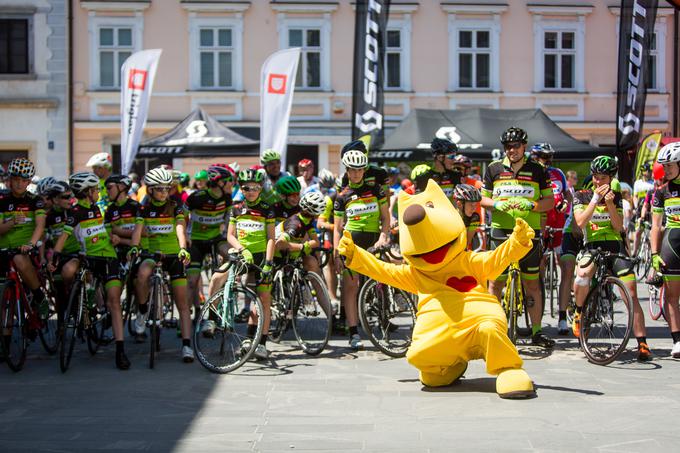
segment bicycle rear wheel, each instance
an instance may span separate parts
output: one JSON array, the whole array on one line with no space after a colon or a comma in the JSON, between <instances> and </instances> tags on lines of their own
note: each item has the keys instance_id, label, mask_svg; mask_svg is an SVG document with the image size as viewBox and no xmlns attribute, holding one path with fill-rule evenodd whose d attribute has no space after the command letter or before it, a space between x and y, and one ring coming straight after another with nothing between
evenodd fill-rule
<instances>
[{"instance_id":1,"label":"bicycle rear wheel","mask_svg":"<svg viewBox=\"0 0 680 453\"><path fill-rule=\"evenodd\" d=\"M632 299L623 282L617 278L610 276L596 287L592 289L587 297L581 316L579 341L586 356L590 362L601 365L607 365L616 359L625 349L632 330L633 320Z\"/></svg>"},{"instance_id":2,"label":"bicycle rear wheel","mask_svg":"<svg viewBox=\"0 0 680 453\"><path fill-rule=\"evenodd\" d=\"M293 331L298 342L304 352L310 355L317 355L321 353L330 339L332 323L332 313L330 305L330 299L324 281L315 273L309 272L304 275L302 283L294 292L293 303L293 311L294 315L292 321Z\"/></svg>"},{"instance_id":3,"label":"bicycle rear wheel","mask_svg":"<svg viewBox=\"0 0 680 453\"><path fill-rule=\"evenodd\" d=\"M648 305L650 316L653 320L657 320L661 317L664 312L663 307L664 301L663 286L660 288L654 285L648 285L648 290L649 294L648 301Z\"/></svg>"},{"instance_id":4,"label":"bicycle rear wheel","mask_svg":"<svg viewBox=\"0 0 680 453\"><path fill-rule=\"evenodd\" d=\"M89 308L89 315L90 323L86 332L88 349L91 355L95 355L98 351L99 347L108 344L112 341L112 337L105 332L111 327L111 317L106 305L106 293L102 284L97 282L94 294L94 307Z\"/></svg>"},{"instance_id":5,"label":"bicycle rear wheel","mask_svg":"<svg viewBox=\"0 0 680 453\"><path fill-rule=\"evenodd\" d=\"M517 340L517 279L511 275L507 278L511 279L506 285L504 290L505 292L503 299L503 303L508 325L508 337L513 344L516 344Z\"/></svg>"},{"instance_id":6,"label":"bicycle rear wheel","mask_svg":"<svg viewBox=\"0 0 680 453\"><path fill-rule=\"evenodd\" d=\"M59 358L61 373L65 373L69 367L73 352L76 338L82 314L81 309L83 302L86 296L84 287L81 281L77 280L73 285L69 298L69 301L64 316L64 321L61 329L59 347Z\"/></svg>"},{"instance_id":7,"label":"bicycle rear wheel","mask_svg":"<svg viewBox=\"0 0 680 453\"><path fill-rule=\"evenodd\" d=\"M361 288L359 294L359 315L362 328L373 345L385 354L391 357L404 357L410 345L416 318L416 308L414 298L411 294L370 279Z\"/></svg>"},{"instance_id":8,"label":"bicycle rear wheel","mask_svg":"<svg viewBox=\"0 0 680 453\"><path fill-rule=\"evenodd\" d=\"M230 297L224 298L224 287L216 293L204 304L194 331L194 341L196 356L201 364L211 372L223 374L234 371L244 364L253 354L262 336L264 321L262 304L255 292L246 287L237 284ZM248 324L244 322L237 322L236 317L245 308L249 313L257 315L255 333L251 339L248 335ZM200 332L200 326L205 321L215 322L216 326L214 334L210 337Z\"/></svg>"},{"instance_id":9,"label":"bicycle rear wheel","mask_svg":"<svg viewBox=\"0 0 680 453\"><path fill-rule=\"evenodd\" d=\"M28 327L27 321L24 316L22 300L17 300L16 295L16 290L14 282L8 282L4 287L2 294L2 308L0 316L2 317L2 337L1 341L5 360L12 371L17 372L21 370L25 362L28 343L28 339L26 335Z\"/></svg>"},{"instance_id":10,"label":"bicycle rear wheel","mask_svg":"<svg viewBox=\"0 0 680 453\"><path fill-rule=\"evenodd\" d=\"M279 270L275 276L273 282L271 292L272 297L270 326L268 335L268 339L276 343L281 341L290 324L289 308L291 304L290 283L283 280L283 271Z\"/></svg>"},{"instance_id":11,"label":"bicycle rear wheel","mask_svg":"<svg viewBox=\"0 0 680 453\"><path fill-rule=\"evenodd\" d=\"M546 271L547 273L547 281L545 286L550 307L550 313L551 317L555 318L555 304L558 294L558 279L557 270L556 255L554 251L551 251L548 255L548 263Z\"/></svg>"},{"instance_id":12,"label":"bicycle rear wheel","mask_svg":"<svg viewBox=\"0 0 680 453\"><path fill-rule=\"evenodd\" d=\"M154 278L149 300L148 314L149 314L147 322L149 329L149 368L154 369L156 355L160 350L160 318L159 314L163 303L162 284L157 278Z\"/></svg>"}]
</instances>

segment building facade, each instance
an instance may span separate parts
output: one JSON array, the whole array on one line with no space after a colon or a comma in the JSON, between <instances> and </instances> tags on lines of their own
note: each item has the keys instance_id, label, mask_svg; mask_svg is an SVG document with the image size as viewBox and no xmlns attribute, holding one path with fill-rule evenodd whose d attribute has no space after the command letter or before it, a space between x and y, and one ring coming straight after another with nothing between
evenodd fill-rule
<instances>
[{"instance_id":1,"label":"building facade","mask_svg":"<svg viewBox=\"0 0 680 453\"><path fill-rule=\"evenodd\" d=\"M34 161L38 175L56 175L64 178L68 171L68 138L69 130L68 107L68 63L67 40L68 36L66 0L0 0L0 164L6 166L14 157L28 157Z\"/></svg>"},{"instance_id":2,"label":"building facade","mask_svg":"<svg viewBox=\"0 0 680 453\"><path fill-rule=\"evenodd\" d=\"M350 0L324 1L253 0L249 1L191 0L74 1L73 42L73 168L81 169L91 153L116 150L119 143L119 68L126 57L140 49L163 48L155 83L145 137L152 137L168 130L199 105L226 125L240 131L255 131L259 123L260 68L267 56L279 49L294 46L303 48L290 126L289 162L311 156L319 166L338 171L340 146L349 139L350 129L354 28L354 3ZM392 0L387 35L385 113L388 127L393 127L413 108L541 108L573 137L597 145L614 145L615 129L619 3L615 0L477 0L473 2L428 0L410 1ZM652 57L652 89L648 96L645 129L668 130L671 125L673 24L672 8L661 6L657 18ZM174 166L191 172L208 161L176 161ZM242 164L255 163L253 158L242 160Z\"/></svg>"}]
</instances>

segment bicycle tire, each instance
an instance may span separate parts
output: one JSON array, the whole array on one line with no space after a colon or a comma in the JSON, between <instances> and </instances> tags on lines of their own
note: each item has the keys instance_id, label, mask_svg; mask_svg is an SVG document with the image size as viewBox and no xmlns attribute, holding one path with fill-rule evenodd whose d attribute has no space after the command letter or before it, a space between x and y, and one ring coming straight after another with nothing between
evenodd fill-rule
<instances>
[{"instance_id":1,"label":"bicycle tire","mask_svg":"<svg viewBox=\"0 0 680 453\"><path fill-rule=\"evenodd\" d=\"M273 282L271 292L272 297L270 326L267 338L276 343L281 341L290 324L290 320L288 315L291 298L290 289L290 285L286 285L283 279L283 270L278 270Z\"/></svg>"},{"instance_id":2,"label":"bicycle tire","mask_svg":"<svg viewBox=\"0 0 680 453\"><path fill-rule=\"evenodd\" d=\"M156 356L160 349L160 330L159 325L161 318L159 315L162 309L163 303L162 283L154 276L148 304L148 316L147 323L149 327L149 368L153 369L155 365Z\"/></svg>"},{"instance_id":3,"label":"bicycle tire","mask_svg":"<svg viewBox=\"0 0 680 453\"><path fill-rule=\"evenodd\" d=\"M653 285L648 285L648 291L649 295L648 300L648 306L650 317L654 320L658 320L662 316L663 312L663 306L664 302L663 297L663 287L660 288Z\"/></svg>"},{"instance_id":4,"label":"bicycle tire","mask_svg":"<svg viewBox=\"0 0 680 453\"><path fill-rule=\"evenodd\" d=\"M44 350L50 355L54 355L58 350L58 328L57 301L52 288L50 288L45 291L45 296L48 303L48 317L42 321L41 329L38 332L41 344Z\"/></svg>"},{"instance_id":5,"label":"bicycle tire","mask_svg":"<svg viewBox=\"0 0 680 453\"><path fill-rule=\"evenodd\" d=\"M411 343L416 316L416 309L414 297L408 293L399 289L390 287L369 278L362 286L359 292L359 316L362 328L373 345L384 354L396 358L404 357ZM393 290L391 302L388 292ZM397 295L401 302L396 303ZM390 306L393 302L397 307Z\"/></svg>"},{"instance_id":6,"label":"bicycle tire","mask_svg":"<svg viewBox=\"0 0 680 453\"><path fill-rule=\"evenodd\" d=\"M76 280L73 285L69 297L69 301L64 315L64 319L60 334L59 355L60 368L62 373L65 373L69 368L73 353L77 332L80 326L82 311L85 295L83 284L80 280Z\"/></svg>"},{"instance_id":7,"label":"bicycle tire","mask_svg":"<svg viewBox=\"0 0 680 453\"><path fill-rule=\"evenodd\" d=\"M308 272L303 277L304 286L299 287L295 292L292 300L293 314L291 323L296 340L305 353L312 356L320 354L324 349L330 339L332 327L332 313L330 303L330 298L323 280L315 272ZM314 281L321 292L314 287Z\"/></svg>"},{"instance_id":8,"label":"bicycle tire","mask_svg":"<svg viewBox=\"0 0 680 453\"><path fill-rule=\"evenodd\" d=\"M508 336L511 342L516 345L517 341L517 298L516 277L510 275L508 278L510 279L510 283L506 287L506 292L507 302L506 313L508 325Z\"/></svg>"},{"instance_id":9,"label":"bicycle tire","mask_svg":"<svg viewBox=\"0 0 680 453\"><path fill-rule=\"evenodd\" d=\"M555 266L555 262L556 258L554 250L551 250L548 256L548 270L547 268L548 276L547 281L548 279L547 291L549 295L550 316L554 318L555 314L556 284L555 273L556 271Z\"/></svg>"},{"instance_id":10,"label":"bicycle tire","mask_svg":"<svg viewBox=\"0 0 680 453\"><path fill-rule=\"evenodd\" d=\"M111 322L110 314L107 308L106 299L106 293L102 284L98 281L95 290L95 306L89 309L88 315L90 322L89 326L86 331L87 342L88 350L91 355L95 355L101 346L110 343L111 340L106 338L105 332L107 331ZM101 298L100 304L97 298Z\"/></svg>"},{"instance_id":11,"label":"bicycle tire","mask_svg":"<svg viewBox=\"0 0 680 453\"><path fill-rule=\"evenodd\" d=\"M262 315L263 309L261 301L254 291L237 283L230 303L234 305L224 307L224 287L215 293L203 306L193 336L196 358L209 371L220 374L232 372L242 366L253 354L260 341L263 332L264 320L263 316L257 316L256 331L252 340L247 335L247 323L237 322L233 319L225 320L221 314L225 311L230 312L230 316L235 317L248 302L251 311ZM203 335L200 331L200 327L203 321L212 320L211 317L216 319L216 325L215 334L210 337ZM250 348L246 350L242 346L245 340L251 340Z\"/></svg>"},{"instance_id":12,"label":"bicycle tire","mask_svg":"<svg viewBox=\"0 0 680 453\"><path fill-rule=\"evenodd\" d=\"M21 301L16 301L14 297L15 292L14 283L9 281L3 286L2 297L2 310L0 313L2 317L2 332L12 331L8 342L3 335L2 342L3 355L6 363L12 371L17 372L22 369L26 359L26 353L28 345L28 339L26 335L26 324L23 318L23 311L20 307Z\"/></svg>"},{"instance_id":13,"label":"bicycle tire","mask_svg":"<svg viewBox=\"0 0 680 453\"><path fill-rule=\"evenodd\" d=\"M590 362L599 365L607 365L616 359L625 349L631 334L633 326L633 318L632 299L622 280L608 275L602 283L591 289L585 301L581 316L579 341L582 349Z\"/></svg>"}]
</instances>

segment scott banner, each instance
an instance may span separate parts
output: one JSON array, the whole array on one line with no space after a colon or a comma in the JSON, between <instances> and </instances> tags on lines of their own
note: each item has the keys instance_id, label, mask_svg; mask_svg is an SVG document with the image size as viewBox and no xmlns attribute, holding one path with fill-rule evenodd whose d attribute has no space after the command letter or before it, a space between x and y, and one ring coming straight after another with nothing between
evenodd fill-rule
<instances>
[{"instance_id":1,"label":"scott banner","mask_svg":"<svg viewBox=\"0 0 680 453\"><path fill-rule=\"evenodd\" d=\"M384 140L384 124L383 115L384 95L383 91L384 83L385 39L390 0L357 0L356 5L353 92L352 115L353 120L352 131L352 139L361 139L368 143L366 148L373 149L382 144Z\"/></svg>"},{"instance_id":2,"label":"scott banner","mask_svg":"<svg viewBox=\"0 0 680 453\"><path fill-rule=\"evenodd\" d=\"M643 127L645 105L648 81L650 76L649 55L657 10L658 0L622 0L620 21L618 70L616 134L617 149L621 158L621 163L619 175L623 180L630 180L632 173L632 164Z\"/></svg>"},{"instance_id":3,"label":"scott banner","mask_svg":"<svg viewBox=\"0 0 680 453\"><path fill-rule=\"evenodd\" d=\"M291 48L278 51L268 57L261 68L261 113L260 136L260 156L267 149L277 150L281 155L281 166L285 168L287 141L290 115L296 79L297 68L301 52L301 48Z\"/></svg>"},{"instance_id":4,"label":"scott banner","mask_svg":"<svg viewBox=\"0 0 680 453\"><path fill-rule=\"evenodd\" d=\"M141 139L148 114L148 108L154 80L158 63L162 49L151 49L137 52L128 57L121 68L121 174L128 174L132 166Z\"/></svg>"}]
</instances>

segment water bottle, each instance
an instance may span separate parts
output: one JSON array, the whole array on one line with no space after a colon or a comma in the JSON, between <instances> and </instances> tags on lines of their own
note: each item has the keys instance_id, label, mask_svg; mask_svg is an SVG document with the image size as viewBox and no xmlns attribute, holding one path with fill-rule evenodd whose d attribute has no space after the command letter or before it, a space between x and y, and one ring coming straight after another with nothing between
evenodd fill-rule
<instances>
[{"instance_id":1,"label":"water bottle","mask_svg":"<svg viewBox=\"0 0 680 453\"><path fill-rule=\"evenodd\" d=\"M95 289L91 287L90 287L86 289L86 295L87 307L90 309L94 308L95 304Z\"/></svg>"}]
</instances>

